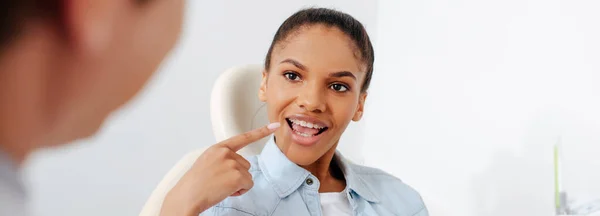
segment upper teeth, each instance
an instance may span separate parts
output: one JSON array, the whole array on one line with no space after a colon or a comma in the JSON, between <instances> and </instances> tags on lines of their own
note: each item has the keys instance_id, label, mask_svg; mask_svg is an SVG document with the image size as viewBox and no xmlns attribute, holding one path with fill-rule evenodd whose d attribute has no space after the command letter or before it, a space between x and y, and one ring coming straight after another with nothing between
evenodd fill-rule
<instances>
[{"instance_id":1,"label":"upper teeth","mask_svg":"<svg viewBox=\"0 0 600 216\"><path fill-rule=\"evenodd\" d=\"M294 119L290 119L291 122L295 124L297 124L304 127L318 129L322 129L325 127L319 126L319 125L308 122L307 122L300 120Z\"/></svg>"}]
</instances>

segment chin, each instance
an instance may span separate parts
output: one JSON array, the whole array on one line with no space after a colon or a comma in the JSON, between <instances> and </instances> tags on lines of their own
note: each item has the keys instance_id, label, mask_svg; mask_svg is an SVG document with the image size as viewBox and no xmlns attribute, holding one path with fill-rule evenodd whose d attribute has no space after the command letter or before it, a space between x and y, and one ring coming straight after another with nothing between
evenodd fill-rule
<instances>
[{"instance_id":1,"label":"chin","mask_svg":"<svg viewBox=\"0 0 600 216\"><path fill-rule=\"evenodd\" d=\"M59 146L73 144L77 143L77 142L86 140L91 138L99 131L100 127L101 126L92 126L94 127L77 128L77 130L72 130L73 134L71 134L60 140L56 142L54 142L53 146Z\"/></svg>"},{"instance_id":2,"label":"chin","mask_svg":"<svg viewBox=\"0 0 600 216\"><path fill-rule=\"evenodd\" d=\"M95 136L100 130L104 123L103 119L95 121L85 122L88 124L82 124L75 128L73 128L67 132L65 136L55 142L54 146L66 145L80 141L89 139Z\"/></svg>"},{"instance_id":3,"label":"chin","mask_svg":"<svg viewBox=\"0 0 600 216\"><path fill-rule=\"evenodd\" d=\"M278 144L286 157L292 162L300 166L305 166L312 165L320 159L336 145L331 145L332 141L327 137L323 137L319 142L312 145L308 146L302 143L298 143L294 141L294 139L287 134L283 135L281 141L278 137ZM285 145L288 149L283 149Z\"/></svg>"},{"instance_id":4,"label":"chin","mask_svg":"<svg viewBox=\"0 0 600 216\"><path fill-rule=\"evenodd\" d=\"M87 139L92 137L96 135L100 130L103 124L98 124L100 125L95 125L88 128L87 130L83 131L82 132L80 137L78 138L81 139Z\"/></svg>"}]
</instances>

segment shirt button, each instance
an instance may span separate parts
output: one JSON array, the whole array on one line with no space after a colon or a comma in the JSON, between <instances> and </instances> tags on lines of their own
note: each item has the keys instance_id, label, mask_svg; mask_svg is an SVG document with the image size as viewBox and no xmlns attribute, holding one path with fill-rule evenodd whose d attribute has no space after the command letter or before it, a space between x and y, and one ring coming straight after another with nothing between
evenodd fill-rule
<instances>
[{"instance_id":1,"label":"shirt button","mask_svg":"<svg viewBox=\"0 0 600 216\"><path fill-rule=\"evenodd\" d=\"M309 179L306 179L306 184L308 185L312 185L313 184L313 180L311 178L307 178Z\"/></svg>"}]
</instances>

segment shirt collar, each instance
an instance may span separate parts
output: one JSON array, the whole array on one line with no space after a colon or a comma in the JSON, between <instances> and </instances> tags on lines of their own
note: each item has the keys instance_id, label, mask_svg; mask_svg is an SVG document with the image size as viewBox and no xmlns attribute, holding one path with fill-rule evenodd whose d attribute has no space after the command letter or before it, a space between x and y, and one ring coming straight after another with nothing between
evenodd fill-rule
<instances>
[{"instance_id":1,"label":"shirt collar","mask_svg":"<svg viewBox=\"0 0 600 216\"><path fill-rule=\"evenodd\" d=\"M336 151L334 158L342 171L344 175L346 181L347 187L350 191L355 193L365 200L369 202L376 203L380 202L371 190L370 190L367 182L357 174L353 168L356 166L350 161L343 157L339 151Z\"/></svg>"},{"instance_id":2,"label":"shirt collar","mask_svg":"<svg viewBox=\"0 0 600 216\"><path fill-rule=\"evenodd\" d=\"M260 168L268 181L273 185L275 190L281 198L287 197L299 188L310 174L311 173L289 160L281 151L275 143L273 136L267 142L258 158L258 161ZM353 165L338 152L336 152L334 159L340 167L345 176L347 187L350 191L348 192L354 192L367 201L377 203L379 201L373 193L369 190L368 185L353 169Z\"/></svg>"},{"instance_id":3,"label":"shirt collar","mask_svg":"<svg viewBox=\"0 0 600 216\"><path fill-rule=\"evenodd\" d=\"M266 144L258 158L259 165L264 174L266 179L273 185L275 190L281 198L286 197L298 189L302 185L304 181L310 174L307 170L290 161L281 151L275 143L273 136Z\"/></svg>"}]
</instances>

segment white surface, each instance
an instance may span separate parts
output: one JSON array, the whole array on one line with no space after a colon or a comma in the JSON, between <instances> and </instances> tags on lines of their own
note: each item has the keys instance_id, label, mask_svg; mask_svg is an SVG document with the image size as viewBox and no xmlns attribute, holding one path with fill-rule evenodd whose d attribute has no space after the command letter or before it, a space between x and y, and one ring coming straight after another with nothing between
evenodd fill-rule
<instances>
[{"instance_id":1,"label":"white surface","mask_svg":"<svg viewBox=\"0 0 600 216\"><path fill-rule=\"evenodd\" d=\"M334 193L336 192L328 193L320 193L320 199L322 210L323 216L352 216L353 214L352 208L350 204L347 196L345 191Z\"/></svg>"},{"instance_id":2,"label":"white surface","mask_svg":"<svg viewBox=\"0 0 600 216\"><path fill-rule=\"evenodd\" d=\"M244 65L242 66L235 66L222 73L214 84L211 96L210 109L213 133L218 142L268 124L268 117L265 103L260 101L257 97L262 78L263 65ZM267 140L271 136L266 137L247 146L237 152L242 155L247 156L260 154Z\"/></svg>"},{"instance_id":3,"label":"white surface","mask_svg":"<svg viewBox=\"0 0 600 216\"><path fill-rule=\"evenodd\" d=\"M166 173L179 159L192 150L214 144L215 139L212 133L209 112L209 100L212 87L219 73L233 66L247 64L262 63L273 36L280 24L295 11L307 5L332 6L352 14L364 23L373 36L377 33L375 28L377 1L355 0L311 0L295 1L261 0L257 1L226 0L222 1L189 1L183 38L171 57L162 67L161 71L139 97L123 111L115 115L96 138L65 148L40 152L32 157L25 170L30 189L32 202L36 215L53 216L103 216L107 215L122 216L137 215L152 191ZM361 123L351 125L340 148L348 155L359 155L357 145L361 142L363 127Z\"/></svg>"},{"instance_id":4,"label":"white surface","mask_svg":"<svg viewBox=\"0 0 600 216\"><path fill-rule=\"evenodd\" d=\"M205 148L201 148L187 154L181 159L172 167L153 190L144 205L140 212L139 216L159 216L161 212L162 206L165 198L167 194L190 169L196 161L199 156L207 149Z\"/></svg>"},{"instance_id":5,"label":"white surface","mask_svg":"<svg viewBox=\"0 0 600 216\"><path fill-rule=\"evenodd\" d=\"M579 147L570 148L580 157L573 171L579 173L579 182L571 185L580 189L600 187L600 174L599 170L600 140L600 29L600 2L593 0L572 1L564 0L516 0L494 1L466 0L441 0L407 1L383 0L379 2L378 39L376 69L365 115L366 164L383 167L420 191L429 207L431 215L456 216L532 216L553 215L553 197L552 146L560 134L563 138L563 143ZM595 165L596 169L591 170L576 168Z\"/></svg>"}]
</instances>

